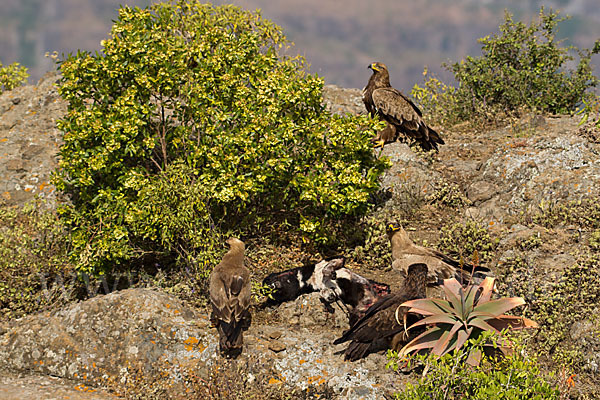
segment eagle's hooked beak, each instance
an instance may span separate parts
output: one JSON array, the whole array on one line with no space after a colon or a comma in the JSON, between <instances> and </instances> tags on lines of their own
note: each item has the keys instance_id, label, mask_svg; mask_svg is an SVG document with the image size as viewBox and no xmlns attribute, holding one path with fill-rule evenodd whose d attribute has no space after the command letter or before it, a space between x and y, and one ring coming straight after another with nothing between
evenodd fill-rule
<instances>
[{"instance_id":1,"label":"eagle's hooked beak","mask_svg":"<svg viewBox=\"0 0 600 400\"><path fill-rule=\"evenodd\" d=\"M375 72L379 72L381 70L377 67L376 63L373 63L369 65L368 68Z\"/></svg>"},{"instance_id":2,"label":"eagle's hooked beak","mask_svg":"<svg viewBox=\"0 0 600 400\"><path fill-rule=\"evenodd\" d=\"M388 223L388 229L393 232L399 231L400 230L400 226L396 226L396 225L390 223L389 225Z\"/></svg>"}]
</instances>

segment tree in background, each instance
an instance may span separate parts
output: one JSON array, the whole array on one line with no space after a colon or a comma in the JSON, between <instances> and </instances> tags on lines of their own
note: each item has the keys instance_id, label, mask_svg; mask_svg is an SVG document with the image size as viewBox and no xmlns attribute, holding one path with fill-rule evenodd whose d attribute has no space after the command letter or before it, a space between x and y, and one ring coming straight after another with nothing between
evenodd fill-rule
<instances>
[{"instance_id":1,"label":"tree in background","mask_svg":"<svg viewBox=\"0 0 600 400\"><path fill-rule=\"evenodd\" d=\"M26 83L29 76L27 68L22 66L18 63L15 63L4 66L0 61L0 94L5 91L11 90Z\"/></svg>"},{"instance_id":2,"label":"tree in background","mask_svg":"<svg viewBox=\"0 0 600 400\"><path fill-rule=\"evenodd\" d=\"M305 73L304 59L280 54L287 42L280 28L259 15L231 6L217 7L192 0L155 4L146 9L122 7L101 53L80 52L66 57L60 64L62 75L60 93L69 103L68 113L58 124L65 137L55 183L72 201L60 211L71 228L74 255L80 271L101 274L119 264L147 256L169 260L180 260L197 267L203 276L210 271L200 266L213 265L221 251L223 235L254 235L263 224L283 224L313 239L327 241L328 226L334 221L365 212L370 195L379 189L378 179L390 162L374 157L369 140L378 126L367 117L331 116L322 105L322 78Z\"/></svg>"},{"instance_id":3,"label":"tree in background","mask_svg":"<svg viewBox=\"0 0 600 400\"><path fill-rule=\"evenodd\" d=\"M579 50L573 46L561 47L555 36L560 22L566 20L552 10L548 12L541 8L538 19L528 24L513 21L512 17L507 11L499 34L492 34L480 39L482 55L478 57L467 56L465 60L444 66L453 73L458 85L454 87L446 85L432 76L427 80L424 87L414 86L412 94L426 110L435 114L443 121L450 123L475 119L494 122L506 116L517 115L524 110L535 110L539 112L558 114L567 114L574 111L581 102L594 96L587 90L596 86L599 81L592 71L591 56L599 52L599 48ZM579 60L574 69L567 68L568 63L574 60L573 53L578 53Z\"/></svg>"}]
</instances>

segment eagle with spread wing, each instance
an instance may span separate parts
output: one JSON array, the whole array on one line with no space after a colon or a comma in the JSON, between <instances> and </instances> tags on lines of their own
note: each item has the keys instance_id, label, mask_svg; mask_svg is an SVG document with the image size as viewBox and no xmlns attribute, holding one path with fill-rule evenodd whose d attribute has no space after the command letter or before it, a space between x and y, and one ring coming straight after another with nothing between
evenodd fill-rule
<instances>
[{"instance_id":1,"label":"eagle with spread wing","mask_svg":"<svg viewBox=\"0 0 600 400\"><path fill-rule=\"evenodd\" d=\"M380 147L397 139L400 134L412 141L416 142L426 151L434 150L438 151L438 144L446 144L437 132L425 124L421 111L411 100L398 90L391 87L388 69L383 63L375 62L368 66L373 72L363 92L363 101L368 112L373 116L377 115L383 120L387 122L386 128L379 132L374 140L376 147Z\"/></svg>"},{"instance_id":2,"label":"eagle with spread wing","mask_svg":"<svg viewBox=\"0 0 600 400\"><path fill-rule=\"evenodd\" d=\"M346 349L341 351L344 355L345 360L355 361L365 357L371 353L390 348L397 351L405 344L410 341L412 337L419 333L407 333L404 325L397 322L406 318L408 327L417 320L414 315L408 315L408 307L400 307L405 301L426 297L427 264L414 264L408 267L407 275L402 286L399 290L381 298L368 309L365 314L337 339L333 343L338 344L350 342Z\"/></svg>"}]
</instances>

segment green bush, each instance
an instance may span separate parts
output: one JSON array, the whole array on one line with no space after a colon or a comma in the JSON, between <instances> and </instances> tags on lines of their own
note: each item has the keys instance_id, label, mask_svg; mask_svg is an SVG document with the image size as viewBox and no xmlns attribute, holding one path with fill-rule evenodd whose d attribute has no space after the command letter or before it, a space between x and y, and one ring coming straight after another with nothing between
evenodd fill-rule
<instances>
[{"instance_id":1,"label":"green bush","mask_svg":"<svg viewBox=\"0 0 600 400\"><path fill-rule=\"evenodd\" d=\"M17 87L26 83L29 76L27 68L22 66L18 63L15 63L5 66L0 62L0 94L4 91L12 90Z\"/></svg>"},{"instance_id":2,"label":"green bush","mask_svg":"<svg viewBox=\"0 0 600 400\"><path fill-rule=\"evenodd\" d=\"M551 113L562 114L572 112L585 96L585 91L597 85L598 79L593 75L590 63L592 54L598 53L600 47L596 46L591 50L580 50L572 46L562 47L555 37L558 24L567 18L560 18L555 11L546 12L541 8L538 20L532 21L530 25L520 22L514 22L511 15L507 12L499 34L492 34L480 39L482 56L476 57L469 56L460 62L443 66L452 72L458 84L456 88L445 85L434 77L425 82L425 87L414 86L413 94L426 110L438 111L443 119L455 122L476 119L493 121L507 114L517 115L523 108ZM565 66L573 59L572 52L578 52L579 62L573 71Z\"/></svg>"},{"instance_id":3,"label":"green bush","mask_svg":"<svg viewBox=\"0 0 600 400\"><path fill-rule=\"evenodd\" d=\"M425 364L425 375L414 384L408 383L403 391L395 394L395 400L406 400L487 399L503 400L560 399L560 393L558 389L546 380L535 358L525 356L522 348L517 348L511 355L497 359L484 357L481 363L474 368L464 364L470 351L489 339L489 337L482 337L478 340L471 340L468 346L447 354L441 357L432 354L412 356L408 358L408 364ZM389 361L387 365L397 371L399 366L398 354L389 350L388 355Z\"/></svg>"},{"instance_id":4,"label":"green bush","mask_svg":"<svg viewBox=\"0 0 600 400\"><path fill-rule=\"evenodd\" d=\"M490 261L496 249L499 239L492 239L487 230L476 221L468 221L464 223L452 223L442 226L440 233L440 240L438 246L440 250L447 252L455 256L476 264L480 261L485 262Z\"/></svg>"},{"instance_id":5,"label":"green bush","mask_svg":"<svg viewBox=\"0 0 600 400\"><path fill-rule=\"evenodd\" d=\"M594 228L600 228L600 204L594 199L584 199L582 200L576 200L561 202L557 202L553 200L547 201L544 200L540 202L532 217L533 222L549 228L562 224L568 225L573 224L585 229Z\"/></svg>"},{"instance_id":6,"label":"green bush","mask_svg":"<svg viewBox=\"0 0 600 400\"><path fill-rule=\"evenodd\" d=\"M589 357L587 350L580 342L576 342L572 335L572 330L575 323L584 321L593 323L597 328L599 324L597 314L600 297L600 256L593 254L583 258L575 265L567 266L558 281L543 285L534 281L529 283L529 290L533 289L533 298L527 311L523 314L537 320L540 324L540 329L535 341L539 350L539 354L547 357L560 365L566 366L578 373L582 373L588 367ZM597 346L594 339L590 345L597 350Z\"/></svg>"},{"instance_id":7,"label":"green bush","mask_svg":"<svg viewBox=\"0 0 600 400\"><path fill-rule=\"evenodd\" d=\"M430 194L426 195L426 200L432 204L439 204L446 207L453 208L458 208L467 205L471 205L470 201L466 196L458 185L454 183L448 182L442 179L440 179L434 184Z\"/></svg>"},{"instance_id":8,"label":"green bush","mask_svg":"<svg viewBox=\"0 0 600 400\"><path fill-rule=\"evenodd\" d=\"M69 103L68 113L57 125L65 133L55 185L71 197L72 205L61 210L71 228L78 270L99 274L124 261L152 255L190 261L199 266L215 258L215 244L228 232L251 234L264 224L279 222L325 243L330 222L365 212L371 195L379 189L378 179L390 162L373 156L369 140L379 126L367 117L332 117L322 106L322 80L305 72L303 58L284 56L279 52L287 43L280 28L256 14L231 6L216 7L193 0L154 4L146 9L122 7L109 39L102 41L102 53L79 52L61 61L61 94Z\"/></svg>"},{"instance_id":9,"label":"green bush","mask_svg":"<svg viewBox=\"0 0 600 400\"><path fill-rule=\"evenodd\" d=\"M67 302L72 294L72 288L66 288L73 285L76 277L68 260L69 246L64 227L56 213L46 210L42 202L37 200L29 203L22 208L0 204L0 318L17 318L29 313L38 311L47 306L61 304Z\"/></svg>"}]
</instances>

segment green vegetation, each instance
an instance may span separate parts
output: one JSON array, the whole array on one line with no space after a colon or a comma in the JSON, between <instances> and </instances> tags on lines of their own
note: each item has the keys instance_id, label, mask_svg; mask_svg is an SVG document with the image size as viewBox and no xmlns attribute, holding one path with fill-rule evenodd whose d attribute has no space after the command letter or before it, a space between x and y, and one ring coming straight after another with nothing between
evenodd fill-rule
<instances>
[{"instance_id":1,"label":"green vegetation","mask_svg":"<svg viewBox=\"0 0 600 400\"><path fill-rule=\"evenodd\" d=\"M546 355L559 365L567 366L579 374L586 366L584 352L584 348L572 340L571 333L575 323L585 321L592 323L595 327L596 332L600 331L600 326L597 317L598 303L600 299L600 257L596 255L591 255L574 265L567 267L557 283L548 282L543 286L533 288L533 296L536 300L531 302L530 307L525 314L540 322L540 331L536 338L536 342L541 354ZM598 337L597 332L593 336Z\"/></svg>"},{"instance_id":2,"label":"green vegetation","mask_svg":"<svg viewBox=\"0 0 600 400\"><path fill-rule=\"evenodd\" d=\"M590 248L596 251L600 251L600 229L593 232L592 231L589 242Z\"/></svg>"},{"instance_id":3,"label":"green vegetation","mask_svg":"<svg viewBox=\"0 0 600 400\"><path fill-rule=\"evenodd\" d=\"M519 238L517 241L517 245L520 249L524 251L529 250L536 248L537 248L542 244L542 240L540 235L539 232L537 232L526 238Z\"/></svg>"},{"instance_id":4,"label":"green vegetation","mask_svg":"<svg viewBox=\"0 0 600 400\"><path fill-rule=\"evenodd\" d=\"M26 67L22 66L18 63L15 63L5 66L0 62L0 94L4 91L11 90L26 83L29 76Z\"/></svg>"},{"instance_id":5,"label":"green vegetation","mask_svg":"<svg viewBox=\"0 0 600 400\"><path fill-rule=\"evenodd\" d=\"M146 9L122 7L101 55L82 52L67 57L60 65L62 76L60 94L70 103L67 115L58 124L65 134L59 170L54 181L58 188L70 196L73 203L60 211L71 230L73 253L79 271L101 274L126 261L155 257L165 264L176 260L194 268L194 273L205 276L220 254L222 239L229 234L248 236L279 226L298 231L318 243L328 243L334 221L365 213L371 195L379 189L379 177L390 162L374 157L369 140L379 126L366 117L333 117L322 106L322 79L305 73L304 60L280 54L287 42L280 28L256 14L230 6L217 7L195 1L154 4Z\"/></svg>"},{"instance_id":6,"label":"green vegetation","mask_svg":"<svg viewBox=\"0 0 600 400\"><path fill-rule=\"evenodd\" d=\"M562 47L555 37L558 24L567 18L560 18L555 11L546 12L542 7L538 19L529 25L514 21L507 11L499 34L492 34L480 39L482 56L476 57L469 56L463 61L443 66L453 73L458 83L457 87L448 86L434 77L429 77L423 88L415 84L412 94L426 111L437 115L443 122L452 123L474 119L486 122L494 122L508 115L518 115L523 109L558 114L570 113L586 96L586 91L597 85L598 79L593 75L590 63L592 55L600 51L598 43L592 50L580 50L572 46ZM579 62L573 71L565 66L573 59L572 52L578 52Z\"/></svg>"},{"instance_id":7,"label":"green vegetation","mask_svg":"<svg viewBox=\"0 0 600 400\"><path fill-rule=\"evenodd\" d=\"M582 115L581 124L583 125L589 122L597 129L600 129L600 98L597 96L589 96L582 99L583 106L581 108L578 112L578 114ZM595 42L592 54L600 54L600 39Z\"/></svg>"},{"instance_id":8,"label":"green vegetation","mask_svg":"<svg viewBox=\"0 0 600 400\"><path fill-rule=\"evenodd\" d=\"M526 303L521 297L490 299L495 285L495 278L488 277L479 285L469 285L465 288L454 278L445 280L442 286L447 300L434 298L412 300L404 303L398 307L409 307L409 313L421 314L424 318L411 325L407 330L423 326L427 326L426 330L412 340L401 349L399 353L402 357L415 351L430 350L434 355L442 356L469 344L469 340L478 339L485 332L490 332L502 337L502 331L538 327L535 322L522 317L510 316L503 313ZM466 351L468 355L465 361L467 364L475 366L479 364L485 351L486 355L496 349L505 353L510 351L510 343L502 338L498 347L498 341L490 342L483 342L477 347L472 347ZM398 320L399 325L406 322ZM397 310L395 319L399 319Z\"/></svg>"},{"instance_id":9,"label":"green vegetation","mask_svg":"<svg viewBox=\"0 0 600 400\"><path fill-rule=\"evenodd\" d=\"M447 224L441 228L440 240L438 246L441 251L447 252L465 260L474 258L473 262L477 264L480 261L485 262L490 260L494 253L498 243L498 239L492 239L487 230L476 221L470 220L465 223L451 223Z\"/></svg>"},{"instance_id":10,"label":"green vegetation","mask_svg":"<svg viewBox=\"0 0 600 400\"><path fill-rule=\"evenodd\" d=\"M450 183L442 179L436 182L433 188L433 191L425 197L426 201L433 204L440 204L447 207L453 208L457 208L472 204L462 191L459 186L453 183Z\"/></svg>"},{"instance_id":11,"label":"green vegetation","mask_svg":"<svg viewBox=\"0 0 600 400\"><path fill-rule=\"evenodd\" d=\"M600 228L600 204L594 199L584 199L558 203L554 201L543 201L538 205L538 209L534 214L532 218L534 222L546 227L553 227L559 224L573 224L589 228Z\"/></svg>"},{"instance_id":12,"label":"green vegetation","mask_svg":"<svg viewBox=\"0 0 600 400\"><path fill-rule=\"evenodd\" d=\"M21 208L0 205L0 315L4 318L17 318L40 310L47 306L61 304L71 300L70 296L74 279L71 266L68 261L69 245L63 224L54 212L45 210L44 205L41 201L34 201Z\"/></svg>"},{"instance_id":13,"label":"green vegetation","mask_svg":"<svg viewBox=\"0 0 600 400\"><path fill-rule=\"evenodd\" d=\"M412 400L431 399L435 400L456 399L489 399L502 400L557 399L562 398L558 388L549 382L553 377L544 375L536 359L530 356L526 356L523 346L518 346L512 354L499 358L483 357L482 361L478 366L472 367L464 364L472 349L481 349L483 344L493 340L493 336L484 335L477 339L471 339L466 347L456 350L440 357L432 354L422 355L415 355L408 358L409 367L415 364L424 364L426 374L419 378L417 383L408 383L404 391L395 394L395 400ZM391 351L387 353L389 359L388 366L397 371L400 365L398 354Z\"/></svg>"}]
</instances>

